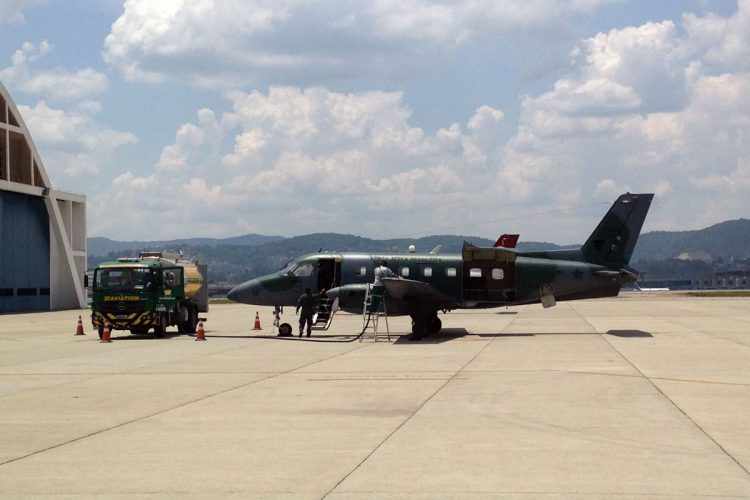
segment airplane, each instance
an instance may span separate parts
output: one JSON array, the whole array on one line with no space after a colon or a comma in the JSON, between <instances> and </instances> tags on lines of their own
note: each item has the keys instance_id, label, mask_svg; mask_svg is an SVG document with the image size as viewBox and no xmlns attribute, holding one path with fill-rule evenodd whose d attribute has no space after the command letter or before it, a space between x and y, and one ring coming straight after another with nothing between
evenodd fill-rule
<instances>
[{"instance_id":1,"label":"airplane","mask_svg":"<svg viewBox=\"0 0 750 500\"><path fill-rule=\"evenodd\" d=\"M418 253L366 253L344 252L338 253L320 252L299 257L277 272L248 281L232 289L227 296L230 300L245 304L275 306L294 306L306 288L316 291L324 290L328 300L338 300L338 309L362 315L365 295L374 278L373 269L384 262L398 277L383 279L386 292L386 309L389 316L409 315L412 319L412 340L440 332L442 325L437 313L461 309L478 309L541 303L544 308L552 307L559 301L600 298L617 296L622 286L636 282L639 273L628 266L654 195L627 193L619 196L583 246L576 249L522 252L515 249L515 235L503 235L493 247L478 247L466 242L460 254Z\"/></svg>"}]
</instances>

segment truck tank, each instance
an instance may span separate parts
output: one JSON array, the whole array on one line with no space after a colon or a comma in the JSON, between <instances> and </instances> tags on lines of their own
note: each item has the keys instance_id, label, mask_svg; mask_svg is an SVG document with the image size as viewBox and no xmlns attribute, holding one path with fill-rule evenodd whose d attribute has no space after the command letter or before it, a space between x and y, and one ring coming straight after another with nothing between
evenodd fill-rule
<instances>
[{"instance_id":1,"label":"truck tank","mask_svg":"<svg viewBox=\"0 0 750 500\"><path fill-rule=\"evenodd\" d=\"M183 268L185 283L184 289L185 297L193 301L198 307L198 312L208 312L208 305L209 299L208 295L207 268L207 264L200 264L196 261L184 258L179 255L165 252L144 252L140 254L142 260L151 259L159 260L164 263L172 264Z\"/></svg>"}]
</instances>

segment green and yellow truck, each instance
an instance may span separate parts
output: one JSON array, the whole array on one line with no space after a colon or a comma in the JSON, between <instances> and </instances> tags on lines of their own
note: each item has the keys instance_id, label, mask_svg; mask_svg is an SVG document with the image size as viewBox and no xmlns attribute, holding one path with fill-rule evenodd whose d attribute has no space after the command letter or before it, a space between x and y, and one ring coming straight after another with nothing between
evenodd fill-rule
<instances>
[{"instance_id":1,"label":"green and yellow truck","mask_svg":"<svg viewBox=\"0 0 750 500\"><path fill-rule=\"evenodd\" d=\"M201 313L208 312L208 297L207 266L181 256L164 252L143 252L136 258L123 258L101 264L95 269L93 278L92 323L102 336L105 323L109 325L111 330L128 330L134 334L145 334L152 330L156 336L162 337L169 326L177 326L179 333L194 333Z\"/></svg>"}]
</instances>

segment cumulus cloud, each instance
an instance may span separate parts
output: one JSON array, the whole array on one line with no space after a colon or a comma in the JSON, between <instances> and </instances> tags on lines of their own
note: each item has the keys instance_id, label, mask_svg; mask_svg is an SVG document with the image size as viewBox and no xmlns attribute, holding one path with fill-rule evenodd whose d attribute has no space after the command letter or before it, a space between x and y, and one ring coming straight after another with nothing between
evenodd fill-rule
<instances>
[{"instance_id":1,"label":"cumulus cloud","mask_svg":"<svg viewBox=\"0 0 750 500\"><path fill-rule=\"evenodd\" d=\"M20 105L19 110L30 132L35 143L40 149L45 165L53 179L60 179L60 174L71 177L101 173L102 165L107 163L117 149L123 146L136 143L138 139L131 133L113 130L97 122L92 114L84 110L68 111L52 107L42 100L32 107Z\"/></svg>"},{"instance_id":2,"label":"cumulus cloud","mask_svg":"<svg viewBox=\"0 0 750 500\"><path fill-rule=\"evenodd\" d=\"M53 46L45 40L36 45L30 42L26 42L14 52L11 58L11 65L0 70L0 79L14 88L31 95L39 96L45 99L69 101L94 97L104 92L108 86L108 79L105 75L91 68L87 68L71 71L62 68L42 69L35 67L36 63L52 51Z\"/></svg>"},{"instance_id":3,"label":"cumulus cloud","mask_svg":"<svg viewBox=\"0 0 750 500\"><path fill-rule=\"evenodd\" d=\"M0 24L23 23L25 19L23 13L24 9L35 4L40 3L39 0L5 0L0 3Z\"/></svg>"},{"instance_id":4,"label":"cumulus cloud","mask_svg":"<svg viewBox=\"0 0 750 500\"><path fill-rule=\"evenodd\" d=\"M586 196L602 199L627 189L657 192L657 208L648 223L661 227L681 227L712 223L725 218L746 216L746 166L737 159L750 157L750 145L745 136L750 120L750 72L742 60L741 42L750 30L750 1L740 0L737 13L729 17L685 15L682 27L671 21L655 22L603 32L580 42L572 54L572 69L547 92L523 98L518 130L505 147L504 156L497 183L508 183L508 175L517 182L515 194L528 203L550 197L550 186L564 190L581 189ZM717 191L724 190L724 203L714 203Z\"/></svg>"},{"instance_id":5,"label":"cumulus cloud","mask_svg":"<svg viewBox=\"0 0 750 500\"><path fill-rule=\"evenodd\" d=\"M398 217L408 211L422 211L429 218L455 220L475 207L491 183L493 172L486 166L498 161L499 139L489 143L490 132L503 118L503 112L484 105L463 125L455 124L431 134L411 124L411 111L404 105L401 93L378 92L340 93L321 88L273 87L267 92L236 92L229 95L230 111L220 114L208 109L199 109L195 121L178 126L174 143L165 147L152 172L144 177L129 172L118 178L111 194L102 195L102 200L118 197L117 211L132 219L135 225L147 223L156 202L161 209L180 207L176 217L186 217L215 234L219 231L239 232L249 230L279 233L278 223L283 223L284 232L308 232L322 229L314 224L336 220L337 230L371 234L412 233L423 230L413 226L414 219ZM479 164L469 165L466 157L472 155L468 145L481 149ZM467 193L466 177L471 176L471 187Z\"/></svg>"},{"instance_id":6,"label":"cumulus cloud","mask_svg":"<svg viewBox=\"0 0 750 500\"><path fill-rule=\"evenodd\" d=\"M234 86L272 76L275 82L292 80L319 83L330 79L366 74L379 74L419 64L428 53L444 59L446 51L474 40L483 40L530 27L547 28L575 15L590 12L614 0L472 0L461 2L440 2L429 0L357 0L345 2L303 2L296 0L232 0L193 2L174 0L126 0L123 13L115 22L104 46L104 59L130 79L155 82L171 77L188 78L194 83L210 86Z\"/></svg>"},{"instance_id":7,"label":"cumulus cloud","mask_svg":"<svg viewBox=\"0 0 750 500\"><path fill-rule=\"evenodd\" d=\"M650 22L606 31L579 41L570 53L570 67L543 91L521 97L518 124L510 123L502 110L480 105L468 119L429 131L416 126L400 92L335 92L319 86L271 86L268 91L228 92L227 109L199 109L194 120L177 127L174 142L163 149L151 172L122 174L110 190L93 200L100 232L114 231L106 225L115 211L135 227L147 227L155 210L164 222L188 222L201 234L223 235L250 231L296 233L330 230L376 235L434 233L468 227L481 234L520 230L561 242L581 241L614 197L626 190L654 192L658 195L646 227L667 229L693 227L747 214L749 180L750 74L746 39L750 30L750 0L740 0L737 12L729 16L685 14L682 19ZM279 81L304 72L308 82L353 73L380 72L443 51L515 29L509 25L536 26L600 7L598 1L464 2L391 1L357 2L312 9L302 2L225 2L217 9L212 3L152 2L130 0L105 43L105 59L131 79L160 81L177 75L197 84L227 83L231 86L273 73ZM594 202L598 205L586 220L567 213ZM550 217L529 222L529 215L551 208ZM499 19L510 4L513 19ZM180 224L164 224L167 233ZM513 127L510 140L502 137Z\"/></svg>"}]
</instances>

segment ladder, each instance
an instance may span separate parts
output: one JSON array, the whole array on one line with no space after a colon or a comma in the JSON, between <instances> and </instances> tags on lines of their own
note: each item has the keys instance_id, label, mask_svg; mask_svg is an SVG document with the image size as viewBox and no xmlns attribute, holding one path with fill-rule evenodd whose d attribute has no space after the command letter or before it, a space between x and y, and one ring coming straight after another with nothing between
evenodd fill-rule
<instances>
[{"instance_id":1,"label":"ladder","mask_svg":"<svg viewBox=\"0 0 750 500\"><path fill-rule=\"evenodd\" d=\"M379 296L373 292L373 286L368 284L366 291L363 307L363 328L360 342L367 340L375 342L379 340L379 333L380 319L382 318L385 323L387 342L391 341L385 297L385 291L383 291L383 295Z\"/></svg>"},{"instance_id":2,"label":"ladder","mask_svg":"<svg viewBox=\"0 0 750 500\"><path fill-rule=\"evenodd\" d=\"M337 299L333 299L326 297L321 297L319 302L317 311L314 317L312 329L315 330L328 330L330 327L337 309Z\"/></svg>"}]
</instances>

